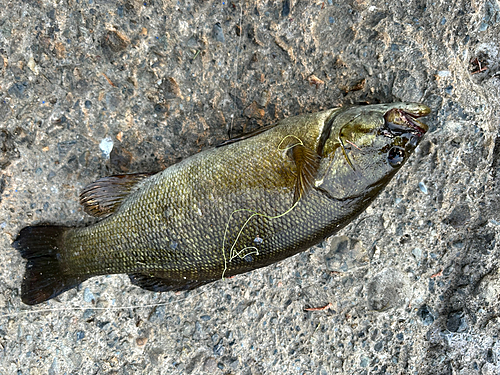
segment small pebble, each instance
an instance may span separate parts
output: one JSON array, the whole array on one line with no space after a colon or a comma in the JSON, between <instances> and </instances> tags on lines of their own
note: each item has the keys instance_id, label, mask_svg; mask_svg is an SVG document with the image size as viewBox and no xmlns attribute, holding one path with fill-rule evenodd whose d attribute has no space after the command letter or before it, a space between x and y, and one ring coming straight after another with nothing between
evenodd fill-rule
<instances>
[{"instance_id":1,"label":"small pebble","mask_svg":"<svg viewBox=\"0 0 500 375\"><path fill-rule=\"evenodd\" d=\"M87 286L84 290L83 297L85 302L91 302L95 299L93 294Z\"/></svg>"},{"instance_id":2,"label":"small pebble","mask_svg":"<svg viewBox=\"0 0 500 375\"><path fill-rule=\"evenodd\" d=\"M224 35L223 30L220 23L218 22L214 25L213 30L213 34L215 39L220 42L225 42L225 38Z\"/></svg>"},{"instance_id":3,"label":"small pebble","mask_svg":"<svg viewBox=\"0 0 500 375\"><path fill-rule=\"evenodd\" d=\"M417 247L412 250L412 253L417 260L420 260L422 256L422 249L421 249Z\"/></svg>"},{"instance_id":4,"label":"small pebble","mask_svg":"<svg viewBox=\"0 0 500 375\"><path fill-rule=\"evenodd\" d=\"M487 23L483 22L482 22L480 26L479 31L481 31L482 32L487 30L489 26Z\"/></svg>"},{"instance_id":5,"label":"small pebble","mask_svg":"<svg viewBox=\"0 0 500 375\"><path fill-rule=\"evenodd\" d=\"M56 173L54 171L50 171L48 177L47 175L47 180L49 180L49 181L55 177Z\"/></svg>"},{"instance_id":6,"label":"small pebble","mask_svg":"<svg viewBox=\"0 0 500 375\"><path fill-rule=\"evenodd\" d=\"M419 182L418 185L419 189L423 192L421 193L428 194L428 190L425 184L423 183L425 182Z\"/></svg>"},{"instance_id":7,"label":"small pebble","mask_svg":"<svg viewBox=\"0 0 500 375\"><path fill-rule=\"evenodd\" d=\"M145 337L138 337L137 339L136 337L136 342L137 346L142 347L147 343L148 339Z\"/></svg>"},{"instance_id":8,"label":"small pebble","mask_svg":"<svg viewBox=\"0 0 500 375\"><path fill-rule=\"evenodd\" d=\"M423 305L418 309L417 314L417 315L421 320L424 326L428 326L432 324L433 323L435 319L432 312L430 310L427 305Z\"/></svg>"},{"instance_id":9,"label":"small pebble","mask_svg":"<svg viewBox=\"0 0 500 375\"><path fill-rule=\"evenodd\" d=\"M86 309L83 314L83 319L89 319L95 315L95 310L91 309Z\"/></svg>"},{"instance_id":10,"label":"small pebble","mask_svg":"<svg viewBox=\"0 0 500 375\"><path fill-rule=\"evenodd\" d=\"M368 366L369 358L368 358L364 356L362 356L360 362L360 366L364 368Z\"/></svg>"},{"instance_id":11,"label":"small pebble","mask_svg":"<svg viewBox=\"0 0 500 375\"><path fill-rule=\"evenodd\" d=\"M222 356L224 353L225 349L223 345L222 344L222 339L221 339L218 344L214 346L213 351L216 356Z\"/></svg>"}]
</instances>

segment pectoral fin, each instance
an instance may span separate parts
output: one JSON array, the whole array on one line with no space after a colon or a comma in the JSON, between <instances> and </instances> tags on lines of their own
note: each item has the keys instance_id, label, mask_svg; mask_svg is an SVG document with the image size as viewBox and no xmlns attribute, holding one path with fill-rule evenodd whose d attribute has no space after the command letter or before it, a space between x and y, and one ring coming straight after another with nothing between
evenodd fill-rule
<instances>
[{"instance_id":1,"label":"pectoral fin","mask_svg":"<svg viewBox=\"0 0 500 375\"><path fill-rule=\"evenodd\" d=\"M304 196L314 185L314 180L320 165L321 157L316 152L301 144L299 144L292 147L289 152L297 167L297 179L294 194L294 203Z\"/></svg>"},{"instance_id":2,"label":"pectoral fin","mask_svg":"<svg viewBox=\"0 0 500 375\"><path fill-rule=\"evenodd\" d=\"M80 202L83 206L86 213L96 217L103 217L109 215L118 209L124 198L132 192L139 182L152 175L143 173L133 174L117 175L102 178L86 186L80 195Z\"/></svg>"}]
</instances>

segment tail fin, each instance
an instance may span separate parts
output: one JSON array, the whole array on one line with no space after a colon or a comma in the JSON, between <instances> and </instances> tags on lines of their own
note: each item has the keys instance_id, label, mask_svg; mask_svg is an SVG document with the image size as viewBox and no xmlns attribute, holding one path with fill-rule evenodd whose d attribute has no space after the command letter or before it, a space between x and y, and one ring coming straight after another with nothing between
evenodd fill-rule
<instances>
[{"instance_id":1,"label":"tail fin","mask_svg":"<svg viewBox=\"0 0 500 375\"><path fill-rule=\"evenodd\" d=\"M20 252L21 256L27 260L25 274L21 289L22 300L25 304L34 305L55 297L65 291L77 286L82 280L77 277L68 276L63 273L60 264L61 254L64 248L63 234L70 228L61 226L51 226L31 226L23 228L12 245L15 248Z\"/></svg>"}]
</instances>

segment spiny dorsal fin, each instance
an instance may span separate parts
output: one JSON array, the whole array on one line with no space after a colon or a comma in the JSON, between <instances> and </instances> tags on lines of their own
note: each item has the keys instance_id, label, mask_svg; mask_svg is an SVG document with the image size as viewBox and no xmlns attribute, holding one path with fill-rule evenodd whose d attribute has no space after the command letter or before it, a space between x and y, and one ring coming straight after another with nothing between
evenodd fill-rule
<instances>
[{"instance_id":1,"label":"spiny dorsal fin","mask_svg":"<svg viewBox=\"0 0 500 375\"><path fill-rule=\"evenodd\" d=\"M319 168L321 157L314 151L302 144L297 144L290 149L291 156L295 163L297 168L297 181L295 186L294 199L294 203L298 201L302 197L313 187L315 177Z\"/></svg>"},{"instance_id":2,"label":"spiny dorsal fin","mask_svg":"<svg viewBox=\"0 0 500 375\"><path fill-rule=\"evenodd\" d=\"M121 204L124 198L129 195L134 188L138 183L152 174L138 173L136 174L131 174L117 175L101 178L94 182L86 186L80 195L80 202L84 208L84 211L90 215L97 217L102 217L107 216L116 211Z\"/></svg>"},{"instance_id":3,"label":"spiny dorsal fin","mask_svg":"<svg viewBox=\"0 0 500 375\"><path fill-rule=\"evenodd\" d=\"M216 145L216 149L217 148L241 141L245 139L247 139L262 133L276 126L278 124L273 124L265 126L264 126L256 130L249 133L243 134L237 137L226 140Z\"/></svg>"}]
</instances>

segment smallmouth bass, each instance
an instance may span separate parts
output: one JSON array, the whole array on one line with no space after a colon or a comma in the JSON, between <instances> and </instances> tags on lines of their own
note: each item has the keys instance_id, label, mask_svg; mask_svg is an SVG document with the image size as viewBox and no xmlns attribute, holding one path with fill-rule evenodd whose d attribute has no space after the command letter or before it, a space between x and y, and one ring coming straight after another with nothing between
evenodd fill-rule
<instances>
[{"instance_id":1,"label":"smallmouth bass","mask_svg":"<svg viewBox=\"0 0 500 375\"><path fill-rule=\"evenodd\" d=\"M152 291L172 291L192 289L211 282L272 264L309 248L341 229L362 212L377 196L409 157L429 128L417 118L430 114L428 106L415 103L395 103L339 108L288 118L251 135L227 141L215 148L198 153L154 175L142 174L120 175L102 178L87 186L81 194L80 201L86 212L103 220L86 227L69 227L54 225L29 226L21 230L13 245L27 261L21 292L23 302L32 305L51 299L93 276L124 273L129 275L133 284Z\"/></svg>"}]
</instances>

